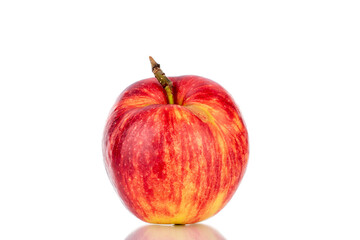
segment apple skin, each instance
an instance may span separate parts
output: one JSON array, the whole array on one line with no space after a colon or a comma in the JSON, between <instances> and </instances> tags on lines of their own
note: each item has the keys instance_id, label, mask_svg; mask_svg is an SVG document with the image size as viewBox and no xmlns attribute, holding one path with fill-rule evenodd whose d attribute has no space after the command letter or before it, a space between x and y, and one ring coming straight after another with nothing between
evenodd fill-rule
<instances>
[{"instance_id":1,"label":"apple skin","mask_svg":"<svg viewBox=\"0 0 360 240\"><path fill-rule=\"evenodd\" d=\"M194 223L207 219L221 210L233 196L245 172L249 154L247 130L238 108L226 90L214 81L201 77L188 75L177 77L169 77L173 84L175 104L168 104L166 94L161 86L155 78L146 79L136 82L122 92L112 109L105 128L103 142L103 151L106 170L111 181L126 207L137 217L146 222L164 224L187 224Z\"/></svg>"}]
</instances>

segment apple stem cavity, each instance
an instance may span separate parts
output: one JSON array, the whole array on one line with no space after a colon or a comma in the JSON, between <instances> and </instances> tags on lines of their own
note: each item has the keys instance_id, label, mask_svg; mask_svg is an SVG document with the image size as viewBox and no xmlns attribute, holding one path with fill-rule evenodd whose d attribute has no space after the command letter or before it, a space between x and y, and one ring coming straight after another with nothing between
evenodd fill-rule
<instances>
[{"instance_id":1,"label":"apple stem cavity","mask_svg":"<svg viewBox=\"0 0 360 240\"><path fill-rule=\"evenodd\" d=\"M159 64L150 56L149 58L151 63L152 71L157 79L164 89L167 95L169 105L170 104L174 104L173 89L173 85L171 81L166 77L164 72L160 69L160 64Z\"/></svg>"}]
</instances>

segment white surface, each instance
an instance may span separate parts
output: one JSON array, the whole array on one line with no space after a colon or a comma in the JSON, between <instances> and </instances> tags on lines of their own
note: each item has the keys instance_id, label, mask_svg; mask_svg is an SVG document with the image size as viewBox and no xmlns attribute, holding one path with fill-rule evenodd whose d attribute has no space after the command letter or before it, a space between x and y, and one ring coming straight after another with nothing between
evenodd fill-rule
<instances>
[{"instance_id":1,"label":"white surface","mask_svg":"<svg viewBox=\"0 0 360 240\"><path fill-rule=\"evenodd\" d=\"M169 1L5 1L0 2L0 209L0 239L124 239L136 229L147 225L136 218L121 204L106 175L102 160L101 141L104 124L111 107L120 92L131 83L152 76L147 56L153 56L169 76L195 74L215 80L229 91L240 107L248 128L250 140L250 160L244 179L232 200L219 214L202 223L215 229L227 239L360 239L360 211L360 173L360 105L360 28L359 1L278 1L180 1L176 3Z\"/></svg>"}]
</instances>

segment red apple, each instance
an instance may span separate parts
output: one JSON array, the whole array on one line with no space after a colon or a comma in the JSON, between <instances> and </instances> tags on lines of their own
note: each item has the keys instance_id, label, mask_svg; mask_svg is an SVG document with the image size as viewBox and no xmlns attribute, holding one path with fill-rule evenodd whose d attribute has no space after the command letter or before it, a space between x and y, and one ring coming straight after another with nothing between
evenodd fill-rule
<instances>
[{"instance_id":1,"label":"red apple","mask_svg":"<svg viewBox=\"0 0 360 240\"><path fill-rule=\"evenodd\" d=\"M115 104L108 119L104 134L103 147L105 165L108 175L114 186L127 208L141 220L151 223L176 224L185 224L199 222L212 216L221 210L233 196L244 174L248 159L248 134L239 110L227 91L214 81L197 76L166 77L161 70L159 65L151 59L155 77L136 82L122 92Z\"/></svg>"}]
</instances>

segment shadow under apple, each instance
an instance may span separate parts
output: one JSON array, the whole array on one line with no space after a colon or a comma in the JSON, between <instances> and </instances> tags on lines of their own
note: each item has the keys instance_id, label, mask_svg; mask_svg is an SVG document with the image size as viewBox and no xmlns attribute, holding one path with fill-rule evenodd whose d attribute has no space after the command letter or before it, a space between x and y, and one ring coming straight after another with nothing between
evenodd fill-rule
<instances>
[{"instance_id":1,"label":"shadow under apple","mask_svg":"<svg viewBox=\"0 0 360 240\"><path fill-rule=\"evenodd\" d=\"M192 224L190 225L147 225L139 228L130 234L125 240L221 240L225 239L218 231L211 227L203 224Z\"/></svg>"}]
</instances>

